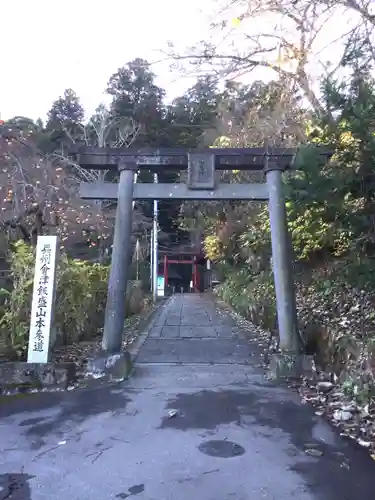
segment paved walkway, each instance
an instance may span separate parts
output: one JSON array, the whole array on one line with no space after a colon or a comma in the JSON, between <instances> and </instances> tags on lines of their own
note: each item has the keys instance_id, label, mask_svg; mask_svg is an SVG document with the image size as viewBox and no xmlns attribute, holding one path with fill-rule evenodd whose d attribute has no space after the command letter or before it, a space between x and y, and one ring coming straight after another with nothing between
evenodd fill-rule
<instances>
[{"instance_id":1,"label":"paved walkway","mask_svg":"<svg viewBox=\"0 0 375 500\"><path fill-rule=\"evenodd\" d=\"M137 360L141 363L184 363L247 364L249 360L249 342L244 335L240 335L237 327L230 316L219 313L209 295L176 295L171 298L169 303L158 318Z\"/></svg>"},{"instance_id":2,"label":"paved walkway","mask_svg":"<svg viewBox=\"0 0 375 500\"><path fill-rule=\"evenodd\" d=\"M159 317L138 357L136 375L128 382L96 389L22 397L11 402L0 401L0 500L94 500L134 498L138 500L291 500L354 500L372 498L375 485L375 465L365 452L344 441L289 389L266 382L262 373L256 366L256 354L244 339L241 330L226 313L218 314L209 298L195 295L172 298ZM312 448L320 450L322 456L308 456L305 451Z\"/></svg>"}]
</instances>

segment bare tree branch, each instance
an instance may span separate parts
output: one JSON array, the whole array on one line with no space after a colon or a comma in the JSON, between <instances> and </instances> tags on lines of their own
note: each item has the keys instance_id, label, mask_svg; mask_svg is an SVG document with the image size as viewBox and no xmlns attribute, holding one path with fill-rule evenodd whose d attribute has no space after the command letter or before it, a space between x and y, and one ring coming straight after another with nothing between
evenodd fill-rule
<instances>
[{"instance_id":1,"label":"bare tree branch","mask_svg":"<svg viewBox=\"0 0 375 500\"><path fill-rule=\"evenodd\" d=\"M363 37L367 39L368 52L373 53L372 30L375 24L375 16L371 10L371 2L364 0L238 0L228 1L217 0L218 7L213 16L214 20L211 24L208 37L185 51L177 50L170 46L166 53L180 71L186 69L186 63L201 73L212 73L224 79L238 79L248 75L255 70L270 69L270 78L287 78L293 80L316 113L322 114L327 112L320 101L313 75L317 66L326 74L325 68L332 73L334 65L340 63L345 46L336 49L341 41L345 44L352 33L360 31ZM322 50L321 46L328 33L329 45L335 44L335 61L330 66L325 58L327 46ZM330 35L337 33L337 19L346 16L341 28L345 32L336 37ZM231 19L237 19L236 27L231 26ZM349 22L350 29L345 25Z\"/></svg>"}]
</instances>

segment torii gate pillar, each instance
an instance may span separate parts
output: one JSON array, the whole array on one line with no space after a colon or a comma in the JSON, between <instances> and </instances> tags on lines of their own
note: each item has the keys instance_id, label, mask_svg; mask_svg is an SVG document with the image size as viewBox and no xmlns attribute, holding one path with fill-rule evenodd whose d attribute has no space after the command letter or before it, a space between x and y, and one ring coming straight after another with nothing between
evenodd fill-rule
<instances>
[{"instance_id":1,"label":"torii gate pillar","mask_svg":"<svg viewBox=\"0 0 375 500\"><path fill-rule=\"evenodd\" d=\"M280 347L282 351L295 353L299 352L301 348L300 337L298 331L297 317L295 297L295 291L292 268L293 266L292 247L290 237L288 230L283 180L282 179L284 168L274 162L266 162L265 171L268 188L269 198L268 203L271 234L272 258L272 262L276 300L277 320L279 333Z\"/></svg>"},{"instance_id":2,"label":"torii gate pillar","mask_svg":"<svg viewBox=\"0 0 375 500\"><path fill-rule=\"evenodd\" d=\"M102 349L109 354L113 354L121 352L126 310L126 296L130 261L131 257L132 211L134 179L134 175L137 169L137 165L130 163L119 163L118 168L120 172L120 178L118 186L118 197L115 224L112 255L108 287L108 294L105 313L105 317L104 330L102 342Z\"/></svg>"}]
</instances>

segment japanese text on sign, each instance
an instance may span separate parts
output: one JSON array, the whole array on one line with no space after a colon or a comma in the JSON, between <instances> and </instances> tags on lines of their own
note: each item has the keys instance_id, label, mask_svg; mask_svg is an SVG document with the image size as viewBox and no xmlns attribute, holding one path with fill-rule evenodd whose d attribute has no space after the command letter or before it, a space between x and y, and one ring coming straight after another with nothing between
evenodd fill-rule
<instances>
[{"instance_id":1,"label":"japanese text on sign","mask_svg":"<svg viewBox=\"0 0 375 500\"><path fill-rule=\"evenodd\" d=\"M57 237L53 236L40 236L38 240L34 278L34 286L30 330L28 354L28 362L44 363L48 361L48 357L50 344L50 334L53 310L55 269L56 263L56 255Z\"/></svg>"}]
</instances>

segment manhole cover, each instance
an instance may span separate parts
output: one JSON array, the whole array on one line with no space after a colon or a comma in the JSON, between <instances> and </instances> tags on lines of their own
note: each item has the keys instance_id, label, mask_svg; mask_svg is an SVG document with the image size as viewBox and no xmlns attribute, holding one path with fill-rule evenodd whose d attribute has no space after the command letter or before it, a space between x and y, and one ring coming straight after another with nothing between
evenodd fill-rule
<instances>
[{"instance_id":1,"label":"manhole cover","mask_svg":"<svg viewBox=\"0 0 375 500\"><path fill-rule=\"evenodd\" d=\"M212 440L201 443L198 447L201 452L205 454L213 457L228 458L242 455L245 453L245 449L241 446L235 443L229 441L223 440Z\"/></svg>"}]
</instances>

